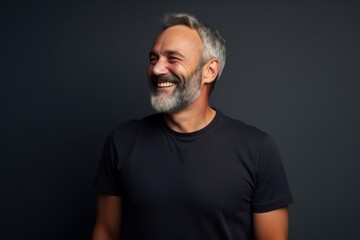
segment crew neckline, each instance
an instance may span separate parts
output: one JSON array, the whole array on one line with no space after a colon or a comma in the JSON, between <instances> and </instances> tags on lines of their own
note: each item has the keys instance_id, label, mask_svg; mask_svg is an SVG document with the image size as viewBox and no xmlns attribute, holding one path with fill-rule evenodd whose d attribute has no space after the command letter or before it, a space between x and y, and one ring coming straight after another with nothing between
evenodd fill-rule
<instances>
[{"instance_id":1,"label":"crew neckline","mask_svg":"<svg viewBox=\"0 0 360 240\"><path fill-rule=\"evenodd\" d=\"M222 112L214 108L213 108L216 112L214 117L209 124L208 124L204 127L196 131L187 133L178 132L173 130L168 126L163 117L163 127L166 133L176 138L184 140L189 140L200 137L200 136L204 135L214 128L214 127L217 123L221 119L223 115Z\"/></svg>"}]
</instances>

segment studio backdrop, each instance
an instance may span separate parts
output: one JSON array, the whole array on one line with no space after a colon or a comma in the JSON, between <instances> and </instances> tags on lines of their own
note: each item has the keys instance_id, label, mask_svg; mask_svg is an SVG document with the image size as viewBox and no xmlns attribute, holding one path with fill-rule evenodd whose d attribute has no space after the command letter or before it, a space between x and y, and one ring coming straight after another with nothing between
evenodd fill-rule
<instances>
[{"instance_id":1,"label":"studio backdrop","mask_svg":"<svg viewBox=\"0 0 360 240\"><path fill-rule=\"evenodd\" d=\"M261 3L237 1L153 1L106 1L2 1L0 5L1 113L0 180L0 239L90 239L95 217L95 192L93 184L103 145L107 136L113 128L130 119L141 118L154 112L150 109L146 73L149 51L154 39L161 29L160 18L166 11L184 11L194 14L201 20L219 29L227 44L227 61L224 72L211 97L211 105L232 117L259 128L271 134L279 147L295 202L290 208L290 240L316 239L336 240L357 238L359 225L360 179L360 116L359 111L360 19L358 2L330 1L304 3L268 1Z\"/></svg>"}]
</instances>

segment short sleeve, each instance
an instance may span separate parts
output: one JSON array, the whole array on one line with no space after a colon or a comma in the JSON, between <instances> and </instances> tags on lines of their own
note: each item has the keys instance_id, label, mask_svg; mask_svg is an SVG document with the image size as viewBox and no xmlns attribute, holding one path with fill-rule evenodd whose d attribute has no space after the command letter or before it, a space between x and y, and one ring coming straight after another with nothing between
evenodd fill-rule
<instances>
[{"instance_id":1,"label":"short sleeve","mask_svg":"<svg viewBox=\"0 0 360 240\"><path fill-rule=\"evenodd\" d=\"M274 141L269 135L265 135L258 147L257 164L257 174L254 193L252 200L252 206L253 212L265 212L284 207L292 203L293 199L290 190L287 178L282 162L278 149Z\"/></svg>"},{"instance_id":2,"label":"short sleeve","mask_svg":"<svg viewBox=\"0 0 360 240\"><path fill-rule=\"evenodd\" d=\"M97 191L107 194L111 195L120 196L121 194L120 179L119 180L120 173L117 167L119 162L116 146L114 138L114 132L109 135L106 141L103 149L99 166L94 185Z\"/></svg>"},{"instance_id":3,"label":"short sleeve","mask_svg":"<svg viewBox=\"0 0 360 240\"><path fill-rule=\"evenodd\" d=\"M141 124L140 120L133 120L121 125L112 131L112 132L108 137L103 148L103 149L99 166L94 185L97 191L103 193L111 195L120 196L122 195L122 190L121 175L124 168L131 152L134 143L136 138L137 133L140 128Z\"/></svg>"}]
</instances>

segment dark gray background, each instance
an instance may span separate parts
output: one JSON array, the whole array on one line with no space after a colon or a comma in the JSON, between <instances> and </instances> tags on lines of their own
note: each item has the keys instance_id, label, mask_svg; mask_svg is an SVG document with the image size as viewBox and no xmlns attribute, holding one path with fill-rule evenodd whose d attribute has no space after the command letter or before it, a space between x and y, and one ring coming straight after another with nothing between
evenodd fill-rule
<instances>
[{"instance_id":1,"label":"dark gray background","mask_svg":"<svg viewBox=\"0 0 360 240\"><path fill-rule=\"evenodd\" d=\"M1 23L0 42L1 50L1 88L0 239L89 239L95 216L95 192L92 186L101 150L107 134L120 123L152 113L148 100L146 69L148 52L155 37L160 30L160 17L164 11L187 11L219 29L227 40L228 59L223 76L211 98L212 105L227 114L269 132L278 143L296 203L290 207L290 240L315 239L354 239L358 237L360 190L360 157L359 70L360 60L359 5L355 2L328 2L296 3L287 1L256 3L237 1L230 2L209 0L204 2L186 1L149 1L141 3L134 1L88 1L81 3L59 1L29 2L11 1L0 3Z\"/></svg>"}]
</instances>

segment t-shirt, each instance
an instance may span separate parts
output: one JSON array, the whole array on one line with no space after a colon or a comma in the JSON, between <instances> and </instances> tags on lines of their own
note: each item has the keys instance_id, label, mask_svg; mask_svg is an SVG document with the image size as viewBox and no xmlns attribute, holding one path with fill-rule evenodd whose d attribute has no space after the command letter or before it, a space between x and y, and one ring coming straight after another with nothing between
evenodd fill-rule
<instances>
[{"instance_id":1,"label":"t-shirt","mask_svg":"<svg viewBox=\"0 0 360 240\"><path fill-rule=\"evenodd\" d=\"M122 230L123 240L181 240L224 240L228 239L241 240L253 239L252 213L264 212L287 206L292 200L286 176L277 147L271 137L263 131L228 117L218 111L210 124L198 131L190 133L181 133L171 130L166 124L161 114L155 114L140 120L132 120L116 128L107 139L103 152L95 184L98 191L110 195L122 196L123 201L123 221Z\"/></svg>"}]
</instances>

